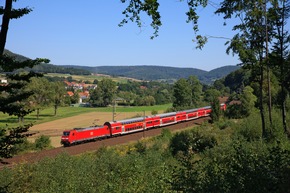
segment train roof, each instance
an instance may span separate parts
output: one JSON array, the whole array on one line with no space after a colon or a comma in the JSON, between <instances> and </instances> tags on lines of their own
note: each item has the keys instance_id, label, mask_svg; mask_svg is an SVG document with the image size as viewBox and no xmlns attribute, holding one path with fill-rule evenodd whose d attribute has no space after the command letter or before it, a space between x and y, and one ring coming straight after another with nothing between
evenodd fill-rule
<instances>
[{"instance_id":1,"label":"train roof","mask_svg":"<svg viewBox=\"0 0 290 193\"><path fill-rule=\"evenodd\" d=\"M117 121L123 124L134 122L139 122L144 121L144 117L137 117L139 118L135 118L123 120Z\"/></svg>"},{"instance_id":2,"label":"train roof","mask_svg":"<svg viewBox=\"0 0 290 193\"><path fill-rule=\"evenodd\" d=\"M110 124L119 123L124 124L136 122L140 122L144 121L144 117L136 117L138 118L134 118L122 120L107 122L104 124L108 123Z\"/></svg>"},{"instance_id":3,"label":"train roof","mask_svg":"<svg viewBox=\"0 0 290 193\"><path fill-rule=\"evenodd\" d=\"M176 115L176 112L170 112L168 113L158 114L155 116L164 117Z\"/></svg>"},{"instance_id":4,"label":"train roof","mask_svg":"<svg viewBox=\"0 0 290 193\"><path fill-rule=\"evenodd\" d=\"M92 127L80 128L74 128L74 130L76 130L78 132L86 131L90 130L94 130L101 129L104 127L102 126L90 126Z\"/></svg>"},{"instance_id":5,"label":"train roof","mask_svg":"<svg viewBox=\"0 0 290 193\"><path fill-rule=\"evenodd\" d=\"M200 109L208 109L212 107L210 106L206 106L201 108L196 108L183 111L187 113L197 111Z\"/></svg>"}]
</instances>

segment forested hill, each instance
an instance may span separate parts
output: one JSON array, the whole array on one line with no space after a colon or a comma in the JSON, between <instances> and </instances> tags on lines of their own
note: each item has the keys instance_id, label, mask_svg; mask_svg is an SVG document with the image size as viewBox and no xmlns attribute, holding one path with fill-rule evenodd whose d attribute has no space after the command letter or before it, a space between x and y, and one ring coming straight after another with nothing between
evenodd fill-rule
<instances>
[{"instance_id":1,"label":"forested hill","mask_svg":"<svg viewBox=\"0 0 290 193\"><path fill-rule=\"evenodd\" d=\"M181 78L187 78L190 76L196 76L202 83L207 84L211 84L216 80L226 76L240 67L236 66L226 66L215 69L210 71L206 71L194 68L179 68L175 67L155 66L145 66L147 65L139 66L101 66L93 67L83 66L65 65L42 64L37 66L32 69L38 72L49 73L62 73L76 75L87 75L93 73L104 74L114 76L119 76L138 79L141 80L154 80L159 81L174 82ZM24 60L28 59L27 57L5 50L5 53L14 57L19 60Z\"/></svg>"},{"instance_id":2,"label":"forested hill","mask_svg":"<svg viewBox=\"0 0 290 193\"><path fill-rule=\"evenodd\" d=\"M90 75L91 73L91 72L84 69L76 68L72 67L58 66L51 64L41 64L33 67L33 71L37 72L46 73L59 73L75 75ZM20 61L24 61L30 59L30 58L17 54L14 53L8 50L5 50L4 53L15 58L16 60ZM1 73L1 68L0 71Z\"/></svg>"},{"instance_id":3,"label":"forested hill","mask_svg":"<svg viewBox=\"0 0 290 193\"><path fill-rule=\"evenodd\" d=\"M4 52L4 54L14 57L15 57L16 60L20 61L24 61L28 59L30 59L26 57L21 55L17 54L5 49Z\"/></svg>"},{"instance_id":4,"label":"forested hill","mask_svg":"<svg viewBox=\"0 0 290 193\"><path fill-rule=\"evenodd\" d=\"M219 79L238 69L238 66L226 66L215 69L210 71L206 71L194 68L178 68L174 67L154 66L100 66L96 67L74 66L66 66L71 67L83 69L87 70L93 73L105 74L113 76L122 76L127 77L144 80L163 80L168 82L172 81L173 82L181 78L186 78L192 75L197 77L202 83L209 84L213 83L217 79Z\"/></svg>"}]
</instances>

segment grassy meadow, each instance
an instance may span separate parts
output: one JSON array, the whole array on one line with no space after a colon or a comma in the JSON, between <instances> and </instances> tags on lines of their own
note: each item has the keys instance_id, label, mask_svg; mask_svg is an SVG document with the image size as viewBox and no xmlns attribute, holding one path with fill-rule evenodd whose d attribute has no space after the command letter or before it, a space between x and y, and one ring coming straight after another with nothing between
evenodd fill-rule
<instances>
[{"instance_id":1,"label":"grassy meadow","mask_svg":"<svg viewBox=\"0 0 290 193\"><path fill-rule=\"evenodd\" d=\"M24 118L24 122L25 124L32 123L35 125L60 119L93 112L113 112L113 107L96 108L80 107L62 107L58 108L56 117L55 115L54 117L54 108L50 107L51 108L44 109L40 111L40 115L38 120L36 114L36 111L35 111L28 115ZM170 107L171 107L171 104L167 104L165 105L146 106L136 107L125 107L117 106L116 109L116 113L136 112L136 116L138 115L143 116L145 110L145 115L150 115L152 110L158 111L158 113L162 113L163 112ZM3 114L1 111L0 116L0 128L6 127L7 124L10 127L17 126L19 125L17 116L10 116L7 114ZM108 117L108 122L111 118L112 117Z\"/></svg>"},{"instance_id":2,"label":"grassy meadow","mask_svg":"<svg viewBox=\"0 0 290 193\"><path fill-rule=\"evenodd\" d=\"M97 74L99 75L73 75L69 74L53 73L48 73L44 75L50 77L63 77L67 78L68 77L72 77L72 79L79 81L88 81L93 82L96 78L96 80L100 81L105 78L109 78L116 82L123 83L125 83L130 79L125 77L110 77L112 76ZM135 79L134 79L136 81L139 81ZM131 79L130 80L134 80L132 79Z\"/></svg>"}]
</instances>

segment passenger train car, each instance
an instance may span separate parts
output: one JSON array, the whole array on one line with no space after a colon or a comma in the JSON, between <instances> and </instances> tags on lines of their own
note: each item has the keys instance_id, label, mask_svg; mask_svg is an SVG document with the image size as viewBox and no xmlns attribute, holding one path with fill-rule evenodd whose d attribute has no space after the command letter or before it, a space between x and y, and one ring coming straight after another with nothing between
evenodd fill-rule
<instances>
[{"instance_id":1,"label":"passenger train car","mask_svg":"<svg viewBox=\"0 0 290 193\"><path fill-rule=\"evenodd\" d=\"M67 130L63 132L61 139L61 144L67 146L84 142L89 141L112 137L136 132L150 129L174 124L185 121L188 121L202 117L209 116L211 112L211 106L206 106L206 107L191 109L182 111L174 112L159 114L152 116L141 117L123 120L109 122L105 122L103 126L96 126L84 128L75 128L71 130ZM226 110L226 104L221 104L221 110Z\"/></svg>"}]
</instances>

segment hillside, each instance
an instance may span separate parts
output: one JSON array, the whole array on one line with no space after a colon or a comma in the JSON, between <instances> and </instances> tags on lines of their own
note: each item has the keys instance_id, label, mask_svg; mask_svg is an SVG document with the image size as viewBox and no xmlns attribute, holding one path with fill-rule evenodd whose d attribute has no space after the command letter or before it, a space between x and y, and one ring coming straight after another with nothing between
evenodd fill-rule
<instances>
[{"instance_id":1,"label":"hillside","mask_svg":"<svg viewBox=\"0 0 290 193\"><path fill-rule=\"evenodd\" d=\"M197 77L201 82L205 84L209 84L213 83L217 79L219 79L238 69L238 66L226 66L215 69L210 71L206 71L194 68L179 68L175 67L153 66L100 66L96 67L74 66L65 66L67 67L71 67L83 69L87 70L93 73L105 74L113 76L122 76L127 77L144 80L149 80L162 81L173 82L181 78L187 78L192 75Z\"/></svg>"},{"instance_id":2,"label":"hillside","mask_svg":"<svg viewBox=\"0 0 290 193\"><path fill-rule=\"evenodd\" d=\"M43 64L45 63L38 65L33 67L32 70L36 72L45 73L58 73L76 75L90 75L91 73L91 72L84 69L75 68L71 67L58 66L51 64ZM8 50L6 50L5 49L4 54L8 54L6 55L13 57L18 61L22 61L29 60L30 58L14 53Z\"/></svg>"},{"instance_id":3,"label":"hillside","mask_svg":"<svg viewBox=\"0 0 290 193\"><path fill-rule=\"evenodd\" d=\"M5 54L9 56L15 57L16 60L20 61L24 61L30 59L26 57L21 55L17 54L5 49L4 51L4 55Z\"/></svg>"},{"instance_id":4,"label":"hillside","mask_svg":"<svg viewBox=\"0 0 290 193\"><path fill-rule=\"evenodd\" d=\"M206 71L194 68L180 68L176 67L154 66L148 66L144 65L136 66L98 66L94 67L84 66L64 65L42 64L33 68L34 71L46 73L63 73L75 75L88 75L92 73L100 74L104 74L112 76L118 76L132 78L142 80L146 80L163 81L171 83L181 78L187 78L190 76L196 76L202 83L207 84L212 84L216 80L226 76L240 67L236 66L226 66L215 69L210 71ZM14 56L18 59L22 61L29 58L16 54L7 50L5 52L10 55Z\"/></svg>"}]
</instances>

